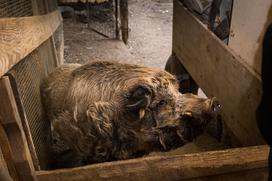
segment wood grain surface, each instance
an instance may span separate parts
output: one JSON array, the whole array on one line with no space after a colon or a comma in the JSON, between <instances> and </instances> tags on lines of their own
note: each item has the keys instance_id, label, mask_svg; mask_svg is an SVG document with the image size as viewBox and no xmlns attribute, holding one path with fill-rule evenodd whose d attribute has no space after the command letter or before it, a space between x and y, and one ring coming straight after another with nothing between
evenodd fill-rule
<instances>
[{"instance_id":1,"label":"wood grain surface","mask_svg":"<svg viewBox=\"0 0 272 181\"><path fill-rule=\"evenodd\" d=\"M0 77L5 74L8 70L25 57L31 52L39 46L51 36L63 20L59 11L55 11L46 15L26 17L8 18L1 18L0 21Z\"/></svg>"},{"instance_id":2,"label":"wood grain surface","mask_svg":"<svg viewBox=\"0 0 272 181\"><path fill-rule=\"evenodd\" d=\"M261 97L261 80L259 75L255 73L255 71L245 63L245 61L213 34L197 19L188 11L186 10L178 0L174 0L174 6L173 29L173 51L193 78L208 97L214 96L218 98L222 106L222 111L223 119L233 132L234 134L244 146L255 145L263 143L263 141L256 124L255 113Z\"/></svg>"},{"instance_id":3,"label":"wood grain surface","mask_svg":"<svg viewBox=\"0 0 272 181\"><path fill-rule=\"evenodd\" d=\"M267 146L263 145L264 146L258 146L243 148L230 149L219 151L214 151L190 154L171 156L158 156L135 159L97 164L87 166L68 169L64 169L49 171L40 171L36 172L38 181L72 181L95 180L108 180L115 181L130 180L134 181L139 180L143 181L150 180L158 181L161 180L175 180L192 179L202 177L207 177L216 175L227 174L248 171L252 171L266 168L268 154L269 150ZM260 173L255 172L255 176Z\"/></svg>"},{"instance_id":4,"label":"wood grain surface","mask_svg":"<svg viewBox=\"0 0 272 181\"><path fill-rule=\"evenodd\" d=\"M35 180L35 172L32 160L26 139L23 129L19 114L16 103L11 86L8 76L3 76L0 80L0 99L2 103L0 106L0 120L3 127L8 138L12 155L12 157L19 180L24 180L31 181Z\"/></svg>"}]
</instances>

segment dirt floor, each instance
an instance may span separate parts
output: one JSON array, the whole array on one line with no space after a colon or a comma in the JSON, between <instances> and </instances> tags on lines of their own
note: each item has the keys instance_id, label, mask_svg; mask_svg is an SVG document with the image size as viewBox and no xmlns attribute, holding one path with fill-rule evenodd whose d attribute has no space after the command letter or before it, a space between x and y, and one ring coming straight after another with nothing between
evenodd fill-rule
<instances>
[{"instance_id":1,"label":"dirt floor","mask_svg":"<svg viewBox=\"0 0 272 181\"><path fill-rule=\"evenodd\" d=\"M169 56L171 55L172 31L172 11L173 5L172 0L129 0L129 28L130 28L128 45L125 45L121 40L114 40L115 36L113 9L109 10L109 7L100 6L92 8L102 10L103 14L94 14L90 20L90 24L83 23L85 20L77 16L72 18L64 18L64 28L65 48L64 57L66 63L84 63L99 60L106 60L124 62L128 63L141 64L146 66L155 67L163 69ZM174 154L189 153L210 150L222 149L226 147L222 145L208 135L202 135L192 143L181 148L167 153L153 153L156 154ZM94 29L103 34L103 35L96 33Z\"/></svg>"},{"instance_id":2,"label":"dirt floor","mask_svg":"<svg viewBox=\"0 0 272 181\"><path fill-rule=\"evenodd\" d=\"M122 45L122 42L108 40L114 38L115 38L114 19L110 14L114 10L107 7L99 6L94 8L104 11L104 15L100 13L98 18L92 18L89 27L86 23L82 23L82 19L74 17L72 18L64 18L65 53L64 57L66 62L83 63L96 60L115 60L125 62L140 64L153 67L164 68L166 62L171 53L172 31L172 7L173 5L172 0L129 0L129 41L127 46ZM95 32L91 29L94 29L108 36L110 38L106 38ZM105 17L109 17L105 21ZM132 55L127 55L128 52ZM108 12L105 10L110 9Z\"/></svg>"},{"instance_id":3,"label":"dirt floor","mask_svg":"<svg viewBox=\"0 0 272 181\"><path fill-rule=\"evenodd\" d=\"M131 53L136 57L141 60L140 63L148 66L155 67L164 68L165 65L168 58L171 54L172 48L172 23L173 5L172 0L130 0L129 3L129 26L131 30L130 33L129 45L128 46Z\"/></svg>"}]
</instances>

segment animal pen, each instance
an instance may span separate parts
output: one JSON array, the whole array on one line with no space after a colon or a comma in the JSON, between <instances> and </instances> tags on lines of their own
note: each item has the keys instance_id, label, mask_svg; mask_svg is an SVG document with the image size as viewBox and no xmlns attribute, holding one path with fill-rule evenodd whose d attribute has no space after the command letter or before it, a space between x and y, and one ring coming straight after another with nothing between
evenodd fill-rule
<instances>
[{"instance_id":1,"label":"animal pen","mask_svg":"<svg viewBox=\"0 0 272 181\"><path fill-rule=\"evenodd\" d=\"M86 180L265 180L267 176L267 160L269 149L264 143L256 126L255 113L261 94L260 63L260 51L258 41L269 21L271 22L271 13L269 8L272 4L269 0L263 1L260 6L253 0L246 0L234 1L233 5L230 38L227 46L178 0L174 0L173 23L173 58L169 64L182 64L181 68L172 72L177 74L181 71L185 71L203 90L207 96L216 96L223 106L222 115L226 127L235 139L236 144L227 149L185 154L157 155L134 159L95 164L72 168L52 170L49 165L52 156L48 150L48 143L49 125L44 120L44 112L41 101L40 86L42 79L63 63L64 43L62 17L58 9L57 1L35 0L14 1L0 1L0 50L1 54L0 63L0 98L1 102L0 115L0 168L10 175L13 180L39 180L44 181L71 180L75 181ZM116 0L115 3L120 21L116 23L116 39L121 37L126 44L128 37L127 6L127 1ZM257 25L249 23L241 26L241 22L253 20L258 13L260 18ZM256 34L256 38L248 39L242 35L246 32ZM258 8L253 14L251 8ZM246 46L244 50L240 45ZM262 27L253 29L251 27ZM238 10L243 7L243 11ZM122 36L119 33L120 28Z\"/></svg>"}]
</instances>

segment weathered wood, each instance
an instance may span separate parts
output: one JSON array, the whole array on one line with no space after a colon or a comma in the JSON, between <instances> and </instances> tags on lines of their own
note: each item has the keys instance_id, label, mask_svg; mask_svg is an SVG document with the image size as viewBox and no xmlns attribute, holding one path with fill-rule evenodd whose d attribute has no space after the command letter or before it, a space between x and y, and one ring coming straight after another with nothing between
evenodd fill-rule
<instances>
[{"instance_id":1,"label":"weathered wood","mask_svg":"<svg viewBox=\"0 0 272 181\"><path fill-rule=\"evenodd\" d=\"M56 47L55 45L56 50L57 60L58 60L57 65L62 65L64 62L64 41L63 26L63 22L59 27L57 31L54 34L54 38L55 42L54 40Z\"/></svg>"},{"instance_id":2,"label":"weathered wood","mask_svg":"<svg viewBox=\"0 0 272 181\"><path fill-rule=\"evenodd\" d=\"M245 148L239 148L219 151L215 151L199 153L171 156L159 156L120 161L97 164L69 169L64 169L49 171L40 171L36 172L39 181L63 181L63 180L67 181L74 180L72 181L95 180L110 180L115 181L128 180L157 180L155 181L164 180L176 180L197 178L207 176L217 175L248 170L253 170L266 167L268 154L269 150L267 146L257 146ZM255 173L257 176L258 172Z\"/></svg>"},{"instance_id":3,"label":"weathered wood","mask_svg":"<svg viewBox=\"0 0 272 181\"><path fill-rule=\"evenodd\" d=\"M2 103L0 106L0 112L1 122L7 135L9 141L16 170L19 180L35 180L35 172L30 153L24 132L22 126L15 99L13 93L9 79L7 76L3 76L0 80L0 99Z\"/></svg>"},{"instance_id":4,"label":"weathered wood","mask_svg":"<svg viewBox=\"0 0 272 181\"><path fill-rule=\"evenodd\" d=\"M267 181L268 179L267 168L259 168L257 169L247 170L236 172L228 173L226 174L214 175L206 177L202 177L193 179L188 179L188 181Z\"/></svg>"},{"instance_id":5,"label":"weathered wood","mask_svg":"<svg viewBox=\"0 0 272 181\"><path fill-rule=\"evenodd\" d=\"M37 0L31 0L32 6L33 15L38 15L39 14L38 3L37 5Z\"/></svg>"},{"instance_id":6,"label":"weathered wood","mask_svg":"<svg viewBox=\"0 0 272 181\"><path fill-rule=\"evenodd\" d=\"M223 107L222 112L223 117L227 124L239 140L244 145L255 145L263 142L256 124L255 113L257 107L261 96L261 83L260 76L253 71L238 55L213 34L197 19L189 12L185 9L179 1L175 0L174 5L173 30L173 51L193 78L205 93L208 97L215 96L219 99Z\"/></svg>"},{"instance_id":7,"label":"weathered wood","mask_svg":"<svg viewBox=\"0 0 272 181\"><path fill-rule=\"evenodd\" d=\"M126 0L120 0L120 15L121 25L122 39L126 45L128 42L129 31L128 24L128 1Z\"/></svg>"},{"instance_id":8,"label":"weathered wood","mask_svg":"<svg viewBox=\"0 0 272 181\"><path fill-rule=\"evenodd\" d=\"M8 169L6 162L4 159L3 154L0 146L0 179L4 181L14 181L10 175Z\"/></svg>"},{"instance_id":9,"label":"weathered wood","mask_svg":"<svg viewBox=\"0 0 272 181\"><path fill-rule=\"evenodd\" d=\"M9 77L10 84L13 92L14 93L12 93L15 99L16 103L22 126L23 129L25 134L30 152L35 169L39 170L40 168L39 163L36 152L30 129L27 119L26 113L25 113L23 105L21 101L19 93L17 88L16 81L10 72L5 75Z\"/></svg>"},{"instance_id":10,"label":"weathered wood","mask_svg":"<svg viewBox=\"0 0 272 181\"><path fill-rule=\"evenodd\" d=\"M246 63L254 69L257 73L261 74L261 63L262 57L261 59L262 49L262 42L264 34L268 25L272 23L272 0L264 0L260 1L252 0L239 0L237 1L233 1L232 17L231 24L231 33L229 39L229 47L231 48L246 61Z\"/></svg>"},{"instance_id":11,"label":"weathered wood","mask_svg":"<svg viewBox=\"0 0 272 181\"><path fill-rule=\"evenodd\" d=\"M62 20L61 15L58 10L46 15L28 17L12 18L4 18L0 19L0 66L0 77L3 75L12 67L36 48L51 36L60 24Z\"/></svg>"},{"instance_id":12,"label":"weathered wood","mask_svg":"<svg viewBox=\"0 0 272 181\"><path fill-rule=\"evenodd\" d=\"M115 13L115 33L116 39L120 39L120 34L119 19L119 4L120 0L114 0L115 10L114 9Z\"/></svg>"},{"instance_id":13,"label":"weathered wood","mask_svg":"<svg viewBox=\"0 0 272 181\"><path fill-rule=\"evenodd\" d=\"M9 174L14 181L18 181L18 178L14 163L12 157L11 147L10 147L7 135L6 134L2 125L0 123L0 151L2 155L1 157L3 157L5 163ZM4 167L3 163L0 162L0 166L1 164L3 168ZM1 119L0 121L1 123Z\"/></svg>"},{"instance_id":14,"label":"weathered wood","mask_svg":"<svg viewBox=\"0 0 272 181\"><path fill-rule=\"evenodd\" d=\"M56 66L60 66L61 59L60 61L58 58L56 49L55 42L53 34L51 34L53 35L49 37L48 42L49 40L48 49L49 49L48 53L50 53L54 60ZM45 11L46 13L50 13L49 7L49 3L51 2L48 1L44 1L44 5ZM89 22L88 20L88 24L89 26ZM53 32L54 33L57 29Z\"/></svg>"}]
</instances>

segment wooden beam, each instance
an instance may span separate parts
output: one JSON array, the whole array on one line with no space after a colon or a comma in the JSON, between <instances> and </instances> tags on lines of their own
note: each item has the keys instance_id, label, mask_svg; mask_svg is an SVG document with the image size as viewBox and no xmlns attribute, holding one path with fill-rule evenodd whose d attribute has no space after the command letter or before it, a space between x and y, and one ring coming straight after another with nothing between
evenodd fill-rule
<instances>
[{"instance_id":1,"label":"wooden beam","mask_svg":"<svg viewBox=\"0 0 272 181\"><path fill-rule=\"evenodd\" d=\"M3 156L1 150L1 146L0 149L0 176L1 180L6 181L12 181L14 180L10 175L9 171L7 167L7 165L4 159L3 160Z\"/></svg>"},{"instance_id":2,"label":"wooden beam","mask_svg":"<svg viewBox=\"0 0 272 181\"><path fill-rule=\"evenodd\" d=\"M0 99L2 103L0 106L0 124L2 124L5 131L7 135L12 153L12 157L19 180L27 180L31 181L35 180L35 172L33 164L28 146L20 118L15 99L13 93L11 85L8 76L3 76L0 80Z\"/></svg>"},{"instance_id":3,"label":"wooden beam","mask_svg":"<svg viewBox=\"0 0 272 181\"><path fill-rule=\"evenodd\" d=\"M46 15L28 17L4 18L0 18L0 56L0 77L4 74L17 63L39 46L53 34L62 21L61 13L57 10L53 12Z\"/></svg>"},{"instance_id":4,"label":"wooden beam","mask_svg":"<svg viewBox=\"0 0 272 181\"><path fill-rule=\"evenodd\" d=\"M207 176L217 175L248 170L255 170L259 168L264 168L266 167L269 148L265 146L257 146L245 148L239 148L219 151L215 151L173 156L158 156L135 159L97 164L69 169L64 169L49 171L36 171L38 181L63 181L61 180L69 181L98 180L109 180L113 181L132 180L139 180L143 181L148 180L177 180L197 178Z\"/></svg>"},{"instance_id":5,"label":"wooden beam","mask_svg":"<svg viewBox=\"0 0 272 181\"><path fill-rule=\"evenodd\" d=\"M188 11L186 10L178 0L174 0L174 6L173 29L173 51L180 60L186 69L197 83L203 90L208 97L215 96L219 99L223 107L222 110L223 119L243 145L256 145L264 142L263 141L256 124L255 113L261 97L261 81L260 76L253 71L250 67L248 67L244 60L240 57L212 33L196 18Z\"/></svg>"}]
</instances>

